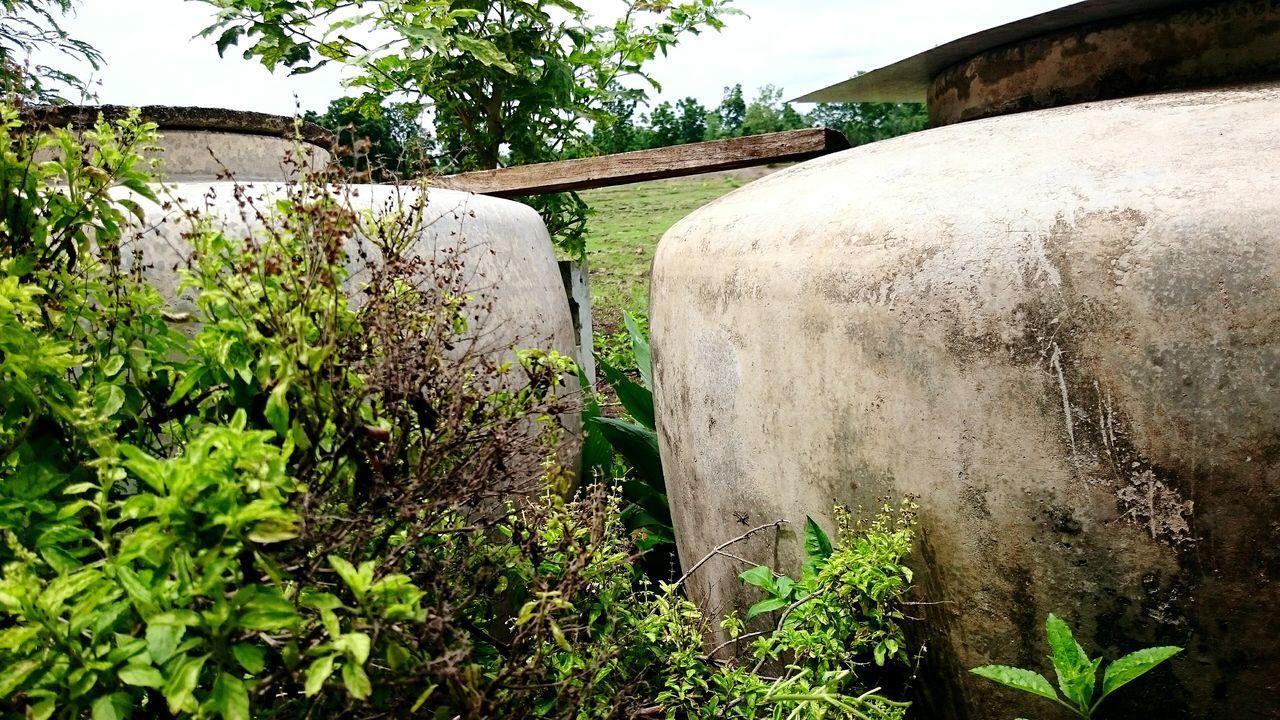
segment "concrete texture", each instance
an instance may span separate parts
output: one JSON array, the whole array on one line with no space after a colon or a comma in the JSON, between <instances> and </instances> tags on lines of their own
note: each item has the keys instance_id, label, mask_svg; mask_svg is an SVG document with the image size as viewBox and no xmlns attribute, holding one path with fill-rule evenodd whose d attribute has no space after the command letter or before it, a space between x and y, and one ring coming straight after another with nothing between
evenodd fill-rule
<instances>
[{"instance_id":1,"label":"concrete texture","mask_svg":"<svg viewBox=\"0 0 1280 720\"><path fill-rule=\"evenodd\" d=\"M1148 92L1185 88L1219 86L1231 82L1266 79L1280 74L1280 3L1270 0L1229 0L1097 22L986 51L946 69L933 79L928 95L931 125L939 126L977 118L1086 101L1132 96Z\"/></svg>"},{"instance_id":2,"label":"concrete texture","mask_svg":"<svg viewBox=\"0 0 1280 720\"><path fill-rule=\"evenodd\" d=\"M329 165L333 136L314 123L301 122L289 117L213 108L154 106L137 108L140 120L156 124L162 136L161 142L164 179L170 181L209 181L232 178L240 182L277 181L293 177L302 164L317 170ZM23 123L27 127L91 127L100 119L111 121L127 118L134 109L116 105L94 106L58 105L33 107L24 111Z\"/></svg>"},{"instance_id":3,"label":"concrete texture","mask_svg":"<svg viewBox=\"0 0 1280 720\"><path fill-rule=\"evenodd\" d=\"M873 508L910 492L919 496L921 524L914 568L922 618L908 629L922 644L919 718L1055 717L1052 706L969 675L967 669L992 662L1048 669L1042 624L1050 611L1072 623L1086 648L1112 657L1151 644L1185 644L1187 653L1120 692L1105 705L1107 718L1280 718L1280 132L1280 83L1112 100L979 120L880 142L795 166L739 189L686 218L663 237L653 267L651 318L659 435L681 557L686 567L749 524L791 520L777 537L757 537L735 549L746 558L796 571L802 550L797 534L807 513L830 527L833 502ZM688 589L706 611L745 607L759 596L734 578L742 564L716 557L693 576Z\"/></svg>"}]
</instances>

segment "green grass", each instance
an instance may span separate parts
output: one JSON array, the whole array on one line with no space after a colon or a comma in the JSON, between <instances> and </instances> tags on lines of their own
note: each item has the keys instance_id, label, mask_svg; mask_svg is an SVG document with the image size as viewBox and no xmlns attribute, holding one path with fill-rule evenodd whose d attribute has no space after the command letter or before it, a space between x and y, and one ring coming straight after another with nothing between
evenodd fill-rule
<instances>
[{"instance_id":1,"label":"green grass","mask_svg":"<svg viewBox=\"0 0 1280 720\"><path fill-rule=\"evenodd\" d=\"M658 239L676 222L700 207L746 183L746 179L729 176L706 177L667 180L586 191L580 194L595 212L589 221L587 242L593 310L593 324L598 332L613 332L622 326L622 311L647 312L650 269Z\"/></svg>"}]
</instances>

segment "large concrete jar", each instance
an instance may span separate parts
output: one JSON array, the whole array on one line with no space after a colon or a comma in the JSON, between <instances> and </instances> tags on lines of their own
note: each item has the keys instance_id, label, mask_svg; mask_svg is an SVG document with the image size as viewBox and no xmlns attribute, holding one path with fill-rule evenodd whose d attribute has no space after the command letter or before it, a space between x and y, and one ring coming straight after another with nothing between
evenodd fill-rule
<instances>
[{"instance_id":1,"label":"large concrete jar","mask_svg":"<svg viewBox=\"0 0 1280 720\"><path fill-rule=\"evenodd\" d=\"M937 76L929 100L938 128L810 161L751 184L685 218L663 238L654 261L651 320L661 448L682 560L688 565L750 524L828 516L834 502L875 508L885 497L919 496L920 529L914 565L922 619L910 630L923 644L918 718L1056 717L965 671L990 662L1048 670L1042 624L1050 611L1068 619L1086 647L1112 657L1151 644L1184 644L1186 654L1106 701L1109 718L1280 718L1280 81L1280 4L1235 1L1075 29L975 57ZM690 579L693 597L711 612L743 607L758 597L734 578L742 564L717 557ZM752 561L797 565L802 550L793 530L751 540L738 552ZM1179 80L1142 62L1169 52L1190 53ZM1109 99L1080 103L1082 93Z\"/></svg>"},{"instance_id":2,"label":"large concrete jar","mask_svg":"<svg viewBox=\"0 0 1280 720\"><path fill-rule=\"evenodd\" d=\"M552 349L570 357L576 353L574 324L554 250L544 223L533 209L519 203L471 193L432 188L422 191L418 185L342 184L332 186L331 195L351 210L376 216L398 214L415 219L420 231L403 253L427 259L448 257L460 266L457 290L477 296L471 310L468 351L499 361L512 359L517 348ZM190 250L182 235L190 229L189 211L198 211L202 219L237 237L259 232L262 213L287 192L286 181L296 181L303 166L320 171L329 163L332 138L323 128L286 117L206 108L142 107L141 118L159 125L159 150L164 182L154 186L163 203L152 203L136 197L146 212L133 239L151 281L179 312L194 310L194 298L180 294L178 269L187 265ZM86 126L101 116L117 119L130 113L126 107L59 107L39 109L28 122L58 126ZM343 248L354 302L371 264L381 260L369 238L345 237ZM566 468L576 469L581 427L577 413L560 418L567 432L559 456Z\"/></svg>"}]
</instances>

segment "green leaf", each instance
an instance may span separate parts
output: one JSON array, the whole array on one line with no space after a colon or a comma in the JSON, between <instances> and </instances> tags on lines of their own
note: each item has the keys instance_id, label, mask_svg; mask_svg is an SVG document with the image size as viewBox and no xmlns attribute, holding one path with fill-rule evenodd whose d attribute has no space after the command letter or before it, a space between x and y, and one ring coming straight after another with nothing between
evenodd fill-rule
<instances>
[{"instance_id":1,"label":"green leaf","mask_svg":"<svg viewBox=\"0 0 1280 720\"><path fill-rule=\"evenodd\" d=\"M1063 695L1083 711L1087 711L1091 703L1096 681L1097 663L1089 659L1083 649L1074 638L1070 629L1065 621L1050 613L1046 620L1046 634L1052 653L1051 657Z\"/></svg>"},{"instance_id":2,"label":"green leaf","mask_svg":"<svg viewBox=\"0 0 1280 720\"><path fill-rule=\"evenodd\" d=\"M131 716L132 706L131 698L128 694L118 692L108 695L101 696L95 699L91 707L91 714L92 720L123 720Z\"/></svg>"},{"instance_id":3,"label":"green leaf","mask_svg":"<svg viewBox=\"0 0 1280 720\"><path fill-rule=\"evenodd\" d=\"M517 69L506 58L498 47L489 41L466 35L456 34L451 36L458 49L473 56L483 64L500 68L509 73L514 75L518 73Z\"/></svg>"},{"instance_id":4,"label":"green leaf","mask_svg":"<svg viewBox=\"0 0 1280 720\"><path fill-rule=\"evenodd\" d=\"M819 525L811 517L806 516L804 534L805 540L806 564L812 567L815 572L819 569L832 554L833 548L829 538Z\"/></svg>"},{"instance_id":5,"label":"green leaf","mask_svg":"<svg viewBox=\"0 0 1280 720\"><path fill-rule=\"evenodd\" d=\"M625 325L630 335L633 352L642 381L646 388L653 389L651 359L651 352L649 343L639 328L636 319L628 312L624 311L623 316Z\"/></svg>"},{"instance_id":6,"label":"green leaf","mask_svg":"<svg viewBox=\"0 0 1280 720\"><path fill-rule=\"evenodd\" d=\"M0 700L6 698L22 685L31 674L41 667L42 663L38 660L28 659L9 664L0 675Z\"/></svg>"},{"instance_id":7,"label":"green leaf","mask_svg":"<svg viewBox=\"0 0 1280 720\"><path fill-rule=\"evenodd\" d=\"M335 649L345 652L352 662L358 665L364 665L369 655L371 647L371 639L367 634L360 632L353 632L342 635L334 644Z\"/></svg>"},{"instance_id":8,"label":"green leaf","mask_svg":"<svg viewBox=\"0 0 1280 720\"><path fill-rule=\"evenodd\" d=\"M185 632L185 627L180 625L164 624L149 624L146 631L146 640L149 653L155 663L163 664L171 658Z\"/></svg>"},{"instance_id":9,"label":"green leaf","mask_svg":"<svg viewBox=\"0 0 1280 720\"><path fill-rule=\"evenodd\" d=\"M180 400L184 398L203 380L205 372L205 367L200 367L192 371L188 372L176 386L170 396L166 401L166 405L172 406Z\"/></svg>"},{"instance_id":10,"label":"green leaf","mask_svg":"<svg viewBox=\"0 0 1280 720\"><path fill-rule=\"evenodd\" d=\"M268 544L285 541L296 538L298 534L294 522L286 519L275 519L258 522L246 536L249 540L261 544Z\"/></svg>"},{"instance_id":11,"label":"green leaf","mask_svg":"<svg viewBox=\"0 0 1280 720\"><path fill-rule=\"evenodd\" d=\"M594 425L600 429L616 451L630 463L638 475L660 493L666 493L656 433L652 430L639 425L614 418L596 418Z\"/></svg>"},{"instance_id":12,"label":"green leaf","mask_svg":"<svg viewBox=\"0 0 1280 720\"><path fill-rule=\"evenodd\" d=\"M998 665L988 665L971 669L973 673L1011 688L1020 690L1053 700L1058 701L1058 697L1052 686L1044 676L1032 671L1013 667Z\"/></svg>"},{"instance_id":13,"label":"green leaf","mask_svg":"<svg viewBox=\"0 0 1280 720\"><path fill-rule=\"evenodd\" d=\"M241 612L235 618L236 625L245 629L265 631L278 630L292 626L297 617L294 606L283 598L278 590L261 586L248 586L237 592L234 602Z\"/></svg>"},{"instance_id":14,"label":"green leaf","mask_svg":"<svg viewBox=\"0 0 1280 720\"><path fill-rule=\"evenodd\" d=\"M790 603L786 600L778 597L774 597L763 600L752 605L747 611L743 620L749 621L759 615L765 613L783 609L789 606Z\"/></svg>"},{"instance_id":15,"label":"green leaf","mask_svg":"<svg viewBox=\"0 0 1280 720\"><path fill-rule=\"evenodd\" d=\"M123 465L156 492L164 494L166 485L166 464L150 455L144 451L131 445L121 443L119 449L125 459Z\"/></svg>"},{"instance_id":16,"label":"green leaf","mask_svg":"<svg viewBox=\"0 0 1280 720\"><path fill-rule=\"evenodd\" d=\"M120 410L125 401L125 394L122 388L116 385L106 384L95 387L93 392L94 406L103 416L110 417Z\"/></svg>"},{"instance_id":17,"label":"green leaf","mask_svg":"<svg viewBox=\"0 0 1280 720\"><path fill-rule=\"evenodd\" d=\"M132 664L122 667L117 674L121 681L127 685L152 688L160 688L164 683L164 678L154 666Z\"/></svg>"},{"instance_id":18,"label":"green leaf","mask_svg":"<svg viewBox=\"0 0 1280 720\"><path fill-rule=\"evenodd\" d=\"M410 710L410 714L415 714L430 697L438 686L439 685L433 683L426 688L419 696Z\"/></svg>"},{"instance_id":19,"label":"green leaf","mask_svg":"<svg viewBox=\"0 0 1280 720\"><path fill-rule=\"evenodd\" d=\"M1111 663L1106 669L1104 674L1102 698L1104 698L1115 690L1149 671L1161 663L1182 652L1183 648L1174 646L1161 646L1139 650L1124 656Z\"/></svg>"},{"instance_id":20,"label":"green leaf","mask_svg":"<svg viewBox=\"0 0 1280 720\"><path fill-rule=\"evenodd\" d=\"M243 669L254 675L261 673L265 666L266 649L246 643L239 643L232 647L233 656Z\"/></svg>"},{"instance_id":21,"label":"green leaf","mask_svg":"<svg viewBox=\"0 0 1280 720\"><path fill-rule=\"evenodd\" d=\"M579 474L579 482L584 486L599 480L608 479L613 462L613 452L612 447L600 428L596 427L593 421L602 416L599 403L588 379L585 374L579 373L579 379L583 400L582 421L585 432Z\"/></svg>"},{"instance_id":22,"label":"green leaf","mask_svg":"<svg viewBox=\"0 0 1280 720\"><path fill-rule=\"evenodd\" d=\"M125 361L124 356L120 355L112 355L103 363L102 367L103 375L109 378L120 372L124 365Z\"/></svg>"},{"instance_id":23,"label":"green leaf","mask_svg":"<svg viewBox=\"0 0 1280 720\"><path fill-rule=\"evenodd\" d=\"M359 571L346 560L337 556L329 555L328 560L330 565L339 575L358 600L362 600L372 581L372 564L368 562L362 564Z\"/></svg>"},{"instance_id":24,"label":"green leaf","mask_svg":"<svg viewBox=\"0 0 1280 720\"><path fill-rule=\"evenodd\" d=\"M597 366L613 388L626 411L642 426L650 430L654 430L656 426L653 395L651 391L632 381L621 371L615 368L602 358L597 358Z\"/></svg>"},{"instance_id":25,"label":"green leaf","mask_svg":"<svg viewBox=\"0 0 1280 720\"><path fill-rule=\"evenodd\" d=\"M208 658L208 654L193 658L183 658L177 665L170 676L162 691L171 714L177 714L185 710L190 711L194 705L193 691L198 686L201 669Z\"/></svg>"},{"instance_id":26,"label":"green leaf","mask_svg":"<svg viewBox=\"0 0 1280 720\"><path fill-rule=\"evenodd\" d=\"M334 666L335 655L327 655L313 662L308 669L304 686L304 694L308 697L316 695L322 688L326 680L331 676Z\"/></svg>"},{"instance_id":27,"label":"green leaf","mask_svg":"<svg viewBox=\"0 0 1280 720\"><path fill-rule=\"evenodd\" d=\"M226 720L250 720L250 710L248 692L242 680L224 672L220 673L214 685L211 697L211 706Z\"/></svg>"},{"instance_id":28,"label":"green leaf","mask_svg":"<svg viewBox=\"0 0 1280 720\"><path fill-rule=\"evenodd\" d=\"M758 565L740 573L739 578L745 583L765 590L771 594L775 594L776 586L773 573L768 566Z\"/></svg>"},{"instance_id":29,"label":"green leaf","mask_svg":"<svg viewBox=\"0 0 1280 720\"><path fill-rule=\"evenodd\" d=\"M287 434L289 427L289 412L287 396L289 382L285 380L278 383L271 392L266 403L264 414L273 429L281 436Z\"/></svg>"},{"instance_id":30,"label":"green leaf","mask_svg":"<svg viewBox=\"0 0 1280 720\"><path fill-rule=\"evenodd\" d=\"M344 684L349 694L360 701L368 698L372 691L370 680L361 666L352 662L346 662L342 668L342 675Z\"/></svg>"}]
</instances>

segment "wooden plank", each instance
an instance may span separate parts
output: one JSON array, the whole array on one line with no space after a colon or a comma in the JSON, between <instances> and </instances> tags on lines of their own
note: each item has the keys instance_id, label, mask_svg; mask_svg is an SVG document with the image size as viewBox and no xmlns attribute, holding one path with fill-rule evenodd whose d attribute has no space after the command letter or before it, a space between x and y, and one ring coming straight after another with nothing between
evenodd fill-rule
<instances>
[{"instance_id":1,"label":"wooden plank","mask_svg":"<svg viewBox=\"0 0 1280 720\"><path fill-rule=\"evenodd\" d=\"M464 173L437 178L433 184L439 187L504 197L542 194L611 186L782 162L805 160L849 148L848 140L838 131L822 128L806 129L571 160Z\"/></svg>"}]
</instances>

